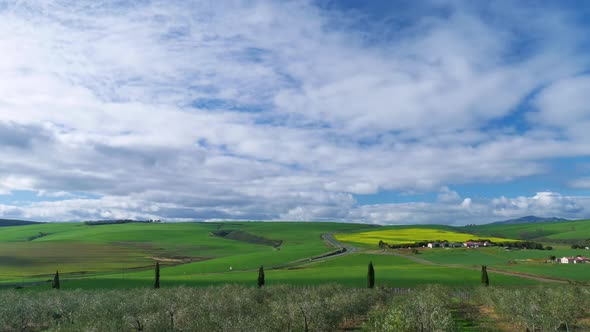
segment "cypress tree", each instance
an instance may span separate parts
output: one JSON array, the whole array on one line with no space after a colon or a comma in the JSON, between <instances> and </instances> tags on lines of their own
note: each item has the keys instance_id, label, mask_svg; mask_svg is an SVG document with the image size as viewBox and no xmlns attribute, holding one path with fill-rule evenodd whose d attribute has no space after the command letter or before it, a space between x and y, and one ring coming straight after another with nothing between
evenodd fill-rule
<instances>
[{"instance_id":1,"label":"cypress tree","mask_svg":"<svg viewBox=\"0 0 590 332\"><path fill-rule=\"evenodd\" d=\"M155 271L155 279L154 288L156 289L160 288L160 266L158 261L156 262Z\"/></svg>"},{"instance_id":2,"label":"cypress tree","mask_svg":"<svg viewBox=\"0 0 590 332\"><path fill-rule=\"evenodd\" d=\"M374 288L375 282L375 274L373 265L371 260L368 266L368 274L367 279L368 277L368 288Z\"/></svg>"},{"instance_id":3,"label":"cypress tree","mask_svg":"<svg viewBox=\"0 0 590 332\"><path fill-rule=\"evenodd\" d=\"M52 282L52 288L55 289L60 289L60 284L59 273L60 272L56 271L54 278Z\"/></svg>"},{"instance_id":4,"label":"cypress tree","mask_svg":"<svg viewBox=\"0 0 590 332\"><path fill-rule=\"evenodd\" d=\"M258 276L257 284L260 289L265 283L265 276L263 267L262 265L259 269Z\"/></svg>"},{"instance_id":5,"label":"cypress tree","mask_svg":"<svg viewBox=\"0 0 590 332\"><path fill-rule=\"evenodd\" d=\"M481 283L484 284L487 288L489 285L489 279L487 271L487 266L483 265L482 264L482 268Z\"/></svg>"}]
</instances>

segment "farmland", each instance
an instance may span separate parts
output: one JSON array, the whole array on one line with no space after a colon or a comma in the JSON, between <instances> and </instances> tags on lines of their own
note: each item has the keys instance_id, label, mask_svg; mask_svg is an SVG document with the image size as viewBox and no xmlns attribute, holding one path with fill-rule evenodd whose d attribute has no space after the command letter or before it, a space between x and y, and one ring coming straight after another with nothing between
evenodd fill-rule
<instances>
[{"instance_id":1,"label":"farmland","mask_svg":"<svg viewBox=\"0 0 590 332\"><path fill-rule=\"evenodd\" d=\"M569 286L559 287L495 288L453 288L437 286L428 286L409 292L399 292L384 288L374 289L353 289L335 285L328 285L309 287L274 286L258 289L227 284L223 287L108 290L99 292L83 290L32 292L9 290L0 291L0 302L12 304L0 306L0 328L7 331L213 331L233 332L256 331L308 331L319 332L338 331L403 332L426 331L517 331L531 330L553 331L564 325L571 331L587 331L590 326L588 322L590 294L586 288Z\"/></svg>"},{"instance_id":2,"label":"farmland","mask_svg":"<svg viewBox=\"0 0 590 332\"><path fill-rule=\"evenodd\" d=\"M474 226L470 226L462 227L461 230L483 236L493 236L513 238L524 239L541 240L547 242L565 242L563 243L583 241L590 238L590 220L578 220L580 221L558 222L530 223L506 225L497 225L493 224Z\"/></svg>"},{"instance_id":3,"label":"farmland","mask_svg":"<svg viewBox=\"0 0 590 332\"><path fill-rule=\"evenodd\" d=\"M162 286L203 286L229 284L253 286L257 268L264 265L269 285L314 285L335 283L350 287L363 287L366 283L366 272L368 261L375 264L377 284L382 286L409 287L437 283L453 286L477 286L480 281L479 266L489 265L491 281L496 285L533 285L544 281L527 276L537 276L560 280L585 281L590 277L585 266L562 266L544 263L549 255L568 256L580 254L580 250L556 243L554 250L505 250L501 248L453 249L420 249L416 254L406 250L379 250L376 244L381 240L390 243L402 243L430 240L464 241L483 237L496 241L512 241L518 238L489 236L493 230L468 232L464 229L445 226L391 226L387 227L340 223L252 222L227 222L223 223L136 223L90 226L82 223L58 223L3 227L0 236L0 285L38 285L33 288L43 288L56 270L60 271L64 288L126 288L151 287L153 280L153 267L156 261L162 265ZM322 238L324 234L330 234L348 248L347 252L324 258L322 256L340 251L339 247ZM586 224L579 221L579 228Z\"/></svg>"},{"instance_id":4,"label":"farmland","mask_svg":"<svg viewBox=\"0 0 590 332\"><path fill-rule=\"evenodd\" d=\"M302 330L317 331L361 330L368 331L412 331L425 324L440 331L512 331L537 326L553 327L566 322L576 329L585 329L588 311L583 308L590 299L584 287L566 285L572 282L585 284L590 277L590 265L546 263L549 255L572 256L584 251L557 242L553 250L507 250L502 247L481 248L395 249L378 247L376 242L403 243L430 240L463 241L483 237L498 241L514 241L518 238L496 237L447 226L375 226L339 223L228 222L224 223L137 223L94 225L79 223L56 223L3 227L0 236L0 299L15 304L0 309L0 325L7 329L71 331L76 330L167 330L230 331L261 330ZM367 264L373 262L377 289L367 290ZM481 265L488 265L492 288L481 287ZM61 292L50 291L50 282L56 269L60 271ZM258 269L262 264L265 270L265 287L255 288ZM159 290L154 290L154 266L157 261L161 265ZM424 304L433 315L422 316ZM541 295L552 293L550 302ZM570 308L568 312L556 308Z\"/></svg>"},{"instance_id":5,"label":"farmland","mask_svg":"<svg viewBox=\"0 0 590 332\"><path fill-rule=\"evenodd\" d=\"M361 244L377 245L380 240L392 244L400 244L418 242L439 241L446 240L452 242L463 242L479 238L477 235L449 230L432 228L397 227L381 230L376 230L365 232L346 234L339 234L336 238L340 241ZM500 242L513 241L509 239L492 237L485 237L494 242Z\"/></svg>"}]
</instances>

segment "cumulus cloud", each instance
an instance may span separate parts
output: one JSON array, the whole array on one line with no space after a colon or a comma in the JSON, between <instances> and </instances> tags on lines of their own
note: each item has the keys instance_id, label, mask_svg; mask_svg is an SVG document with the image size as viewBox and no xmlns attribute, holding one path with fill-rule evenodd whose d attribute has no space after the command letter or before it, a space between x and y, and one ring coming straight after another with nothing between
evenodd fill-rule
<instances>
[{"instance_id":1,"label":"cumulus cloud","mask_svg":"<svg viewBox=\"0 0 590 332\"><path fill-rule=\"evenodd\" d=\"M573 22L567 9L551 10L516 4L492 5L484 9L465 3L426 3L422 7L437 7L426 15L409 11L410 23L393 29L388 22L399 20L396 14L363 27L365 13L322 8L312 1L75 1L23 1L0 4L0 158L0 194L23 190L41 193L30 205L2 205L1 215L48 220L149 217L173 220L216 219L358 220L371 222L432 221L477 217L478 203L446 188L451 184L507 180L548 172L543 161L552 158L589 156L583 103L578 102L586 93L587 79L581 76L590 61L578 50L586 30ZM437 203L358 207L353 195L377 194L382 191L436 191L442 187ZM532 93L538 93L533 102L539 114L525 114L531 130L520 131L504 118L512 116ZM428 209L434 206L449 210L447 217L439 217ZM569 118L554 121L560 108L569 113ZM527 50L517 50L515 43L526 43ZM507 204L498 211L513 211Z\"/></svg>"},{"instance_id":2,"label":"cumulus cloud","mask_svg":"<svg viewBox=\"0 0 590 332\"><path fill-rule=\"evenodd\" d=\"M531 215L535 215L547 217L558 216L574 219L588 217L590 213L590 197L582 196L567 196L551 192L541 192L529 197L524 196L509 198L503 196L498 198L473 200L472 198L466 198L459 202L451 203L452 202L387 204L362 206L352 211L351 215L355 220L378 224L441 224L462 225L470 223L480 224Z\"/></svg>"},{"instance_id":3,"label":"cumulus cloud","mask_svg":"<svg viewBox=\"0 0 590 332\"><path fill-rule=\"evenodd\" d=\"M576 179L570 182L570 186L574 188L585 189L590 189L590 178L579 178L581 179Z\"/></svg>"},{"instance_id":4,"label":"cumulus cloud","mask_svg":"<svg viewBox=\"0 0 590 332\"><path fill-rule=\"evenodd\" d=\"M446 186L441 188L437 198L438 201L444 203L451 203L461 201L461 198L459 194L455 191L451 190L447 187Z\"/></svg>"},{"instance_id":5,"label":"cumulus cloud","mask_svg":"<svg viewBox=\"0 0 590 332\"><path fill-rule=\"evenodd\" d=\"M541 110L537 115L540 121L550 125L566 127L574 125L582 121L590 121L590 106L587 102L587 97L590 92L590 76L586 75L558 80L542 91L535 101L536 106Z\"/></svg>"}]
</instances>

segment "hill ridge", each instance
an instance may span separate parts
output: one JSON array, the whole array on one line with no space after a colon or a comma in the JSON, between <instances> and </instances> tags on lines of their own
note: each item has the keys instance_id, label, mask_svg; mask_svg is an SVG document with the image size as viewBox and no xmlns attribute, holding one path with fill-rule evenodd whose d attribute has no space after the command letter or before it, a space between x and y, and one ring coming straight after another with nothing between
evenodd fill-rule
<instances>
[{"instance_id":1,"label":"hill ridge","mask_svg":"<svg viewBox=\"0 0 590 332\"><path fill-rule=\"evenodd\" d=\"M36 224L40 224L40 222L30 221L23 220L9 219L0 219L0 227L16 226L31 225Z\"/></svg>"},{"instance_id":2,"label":"hill ridge","mask_svg":"<svg viewBox=\"0 0 590 332\"><path fill-rule=\"evenodd\" d=\"M489 223L491 225L498 225L519 224L530 223L551 222L561 222L572 221L564 218L554 217L540 217L532 215L528 215L520 218L511 219Z\"/></svg>"}]
</instances>

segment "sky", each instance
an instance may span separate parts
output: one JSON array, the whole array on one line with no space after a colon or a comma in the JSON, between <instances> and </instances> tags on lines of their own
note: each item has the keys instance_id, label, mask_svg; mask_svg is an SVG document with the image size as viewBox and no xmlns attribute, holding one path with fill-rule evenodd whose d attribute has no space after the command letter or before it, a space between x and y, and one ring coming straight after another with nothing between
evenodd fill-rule
<instances>
[{"instance_id":1,"label":"sky","mask_svg":"<svg viewBox=\"0 0 590 332\"><path fill-rule=\"evenodd\" d=\"M78 0L0 0L0 217L46 221L114 219L209 220L283 220L359 222L377 224L478 224L530 215L578 219L590 217L590 1L529 1L257 0L176 1Z\"/></svg>"}]
</instances>

